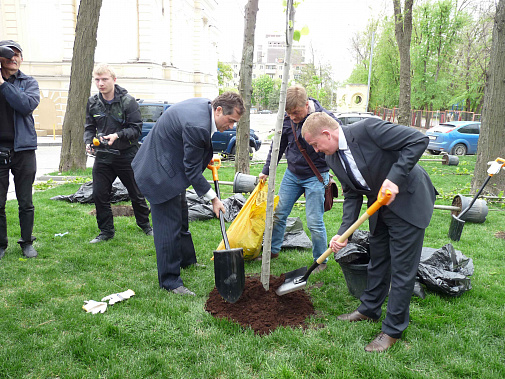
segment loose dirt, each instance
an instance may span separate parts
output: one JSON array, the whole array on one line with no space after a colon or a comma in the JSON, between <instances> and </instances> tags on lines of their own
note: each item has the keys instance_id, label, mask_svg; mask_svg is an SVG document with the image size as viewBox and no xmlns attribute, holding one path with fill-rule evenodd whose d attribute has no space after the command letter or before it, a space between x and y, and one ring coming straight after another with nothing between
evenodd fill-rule
<instances>
[{"instance_id":1,"label":"loose dirt","mask_svg":"<svg viewBox=\"0 0 505 379\"><path fill-rule=\"evenodd\" d=\"M236 322L245 328L249 327L254 330L255 334L262 335L268 334L272 331L281 326L307 328L306 320L311 315L315 314L314 308L309 296L304 290L299 290L279 297L274 291L285 281L284 274L279 277L271 276L269 291L265 291L259 277L251 276L246 277L244 292L236 303L232 304L224 301L215 287L210 293L205 308L207 312L218 318L226 318Z\"/></svg>"}]
</instances>

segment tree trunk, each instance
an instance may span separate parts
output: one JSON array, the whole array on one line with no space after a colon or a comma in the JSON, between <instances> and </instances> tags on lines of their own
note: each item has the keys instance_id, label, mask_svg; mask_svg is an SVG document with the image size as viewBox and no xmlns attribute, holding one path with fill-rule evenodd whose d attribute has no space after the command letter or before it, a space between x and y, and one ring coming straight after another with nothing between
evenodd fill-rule
<instances>
[{"instance_id":1,"label":"tree trunk","mask_svg":"<svg viewBox=\"0 0 505 379\"><path fill-rule=\"evenodd\" d=\"M503 143L505 140L505 129L502 122L505 118L505 83L503 79L505 76L505 0L500 0L498 4L495 17L490 60L484 97L484 103L482 113L482 121L480 135L478 144L477 159L471 187L474 194L487 177L487 162L492 161L499 157L505 159L505 147ZM499 174L494 175L486 189L489 192L496 195L505 190L505 171L501 170Z\"/></svg>"},{"instance_id":2,"label":"tree trunk","mask_svg":"<svg viewBox=\"0 0 505 379\"><path fill-rule=\"evenodd\" d=\"M92 72L93 70L95 49L97 42L97 31L102 0L81 0L77 18L72 60L70 81L66 111L62 129L62 144L59 168L59 172L86 168L86 161L85 146L83 140L86 104L90 93Z\"/></svg>"},{"instance_id":3,"label":"tree trunk","mask_svg":"<svg viewBox=\"0 0 505 379\"><path fill-rule=\"evenodd\" d=\"M283 124L287 87L289 79L289 70L291 63L291 56L294 28L294 24L295 10L293 0L288 0L286 10L286 48L282 80L280 92L279 106L277 115L277 119L274 136L272 144L271 159L269 169L269 175L266 216L262 259L261 280L263 286L266 291L269 291L270 270L271 242L273 223L274 202L275 194L275 182L282 128Z\"/></svg>"},{"instance_id":4,"label":"tree trunk","mask_svg":"<svg viewBox=\"0 0 505 379\"><path fill-rule=\"evenodd\" d=\"M249 145L250 123L250 112L252 92L252 73L254 46L254 42L256 19L258 8L258 0L248 0L245 10L244 36L242 58L240 72L240 78L239 91L244 101L245 108L245 112L238 123L237 130L235 165L235 171L240 173L249 174Z\"/></svg>"},{"instance_id":5,"label":"tree trunk","mask_svg":"<svg viewBox=\"0 0 505 379\"><path fill-rule=\"evenodd\" d=\"M413 0L404 0L404 11L402 15L400 0L393 0L394 5L395 25L395 35L398 46L400 58L400 82L399 105L399 110L398 123L404 125L410 125L411 109L411 85L410 68L411 64L410 57L410 51L412 28L412 16Z\"/></svg>"}]
</instances>

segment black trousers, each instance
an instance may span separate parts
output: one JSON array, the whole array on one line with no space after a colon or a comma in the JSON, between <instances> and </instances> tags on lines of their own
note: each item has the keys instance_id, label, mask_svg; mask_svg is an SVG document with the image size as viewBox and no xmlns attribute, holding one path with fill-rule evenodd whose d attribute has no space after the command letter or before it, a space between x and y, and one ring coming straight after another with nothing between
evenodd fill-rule
<instances>
[{"instance_id":1,"label":"black trousers","mask_svg":"<svg viewBox=\"0 0 505 379\"><path fill-rule=\"evenodd\" d=\"M361 303L358 308L358 312L377 320L381 315L381 306L388 295L387 311L386 316L382 323L382 331L394 338L401 338L403 331L407 328L409 321L409 308L421 254L425 230L416 227L401 219L386 207L381 207L379 211L378 220L374 234L370 236L370 261L368 266L367 287L360 299Z\"/></svg>"},{"instance_id":2,"label":"black trousers","mask_svg":"<svg viewBox=\"0 0 505 379\"><path fill-rule=\"evenodd\" d=\"M137 225L143 229L150 226L149 219L150 210L135 181L134 174L131 164L136 152L131 153L118 156L108 155L103 160L99 154L95 160L92 173L93 179L93 199L95 204L97 223L101 233L112 237L115 233L113 220L113 216L110 204L110 200L113 181L118 177L126 188L130 197Z\"/></svg>"},{"instance_id":3,"label":"black trousers","mask_svg":"<svg viewBox=\"0 0 505 379\"><path fill-rule=\"evenodd\" d=\"M5 165L0 165L0 248L6 248L8 244L6 215L5 208L9 184L9 172L12 172L14 179L15 190L18 203L19 218L21 233L21 237L18 242L21 245L31 244L36 238L32 236L34 221L34 208L32 200L32 186L34 182L36 173L36 159L35 150L26 150L28 151L12 152L11 162Z\"/></svg>"},{"instance_id":4,"label":"black trousers","mask_svg":"<svg viewBox=\"0 0 505 379\"><path fill-rule=\"evenodd\" d=\"M188 210L185 192L163 203L157 204L151 204L152 216L157 262L159 283L160 287L169 290L177 288L183 284L179 270L197 262L195 251L191 235L189 231Z\"/></svg>"}]
</instances>

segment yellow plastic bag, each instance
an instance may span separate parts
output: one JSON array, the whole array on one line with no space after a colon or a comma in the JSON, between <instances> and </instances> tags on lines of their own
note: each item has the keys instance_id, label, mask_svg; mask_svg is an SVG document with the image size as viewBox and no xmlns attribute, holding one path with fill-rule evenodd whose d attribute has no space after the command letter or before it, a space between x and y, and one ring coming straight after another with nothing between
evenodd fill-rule
<instances>
[{"instance_id":1,"label":"yellow plastic bag","mask_svg":"<svg viewBox=\"0 0 505 379\"><path fill-rule=\"evenodd\" d=\"M262 246L263 236L265 228L265 223L267 200L267 196L268 184L264 181L260 181L240 211L227 230L227 234L231 250L232 248L243 248L244 260L252 260L259 256ZM224 242L222 240L217 249L218 250L225 250ZM274 210L277 205L279 198L275 195L274 202Z\"/></svg>"}]
</instances>

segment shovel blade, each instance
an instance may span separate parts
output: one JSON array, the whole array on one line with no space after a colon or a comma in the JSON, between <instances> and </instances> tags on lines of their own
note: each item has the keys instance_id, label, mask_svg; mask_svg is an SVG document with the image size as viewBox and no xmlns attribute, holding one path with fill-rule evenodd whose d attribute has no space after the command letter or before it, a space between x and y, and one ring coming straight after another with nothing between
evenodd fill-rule
<instances>
[{"instance_id":1,"label":"shovel blade","mask_svg":"<svg viewBox=\"0 0 505 379\"><path fill-rule=\"evenodd\" d=\"M222 298L228 302L234 303L239 299L243 292L245 284L245 274L243 254L243 248L237 248L235 249L214 251L214 264L215 284L218 291Z\"/></svg>"},{"instance_id":2,"label":"shovel blade","mask_svg":"<svg viewBox=\"0 0 505 379\"><path fill-rule=\"evenodd\" d=\"M452 217L448 235L451 240L455 241L459 241L462 233L465 222L465 221L458 218L454 215L452 215Z\"/></svg>"},{"instance_id":3,"label":"shovel blade","mask_svg":"<svg viewBox=\"0 0 505 379\"><path fill-rule=\"evenodd\" d=\"M307 273L307 268L306 266L296 270L285 273L285 280L283 284L277 288L276 293L279 297L280 296L296 291L305 287L307 280L302 280L303 276Z\"/></svg>"}]
</instances>

